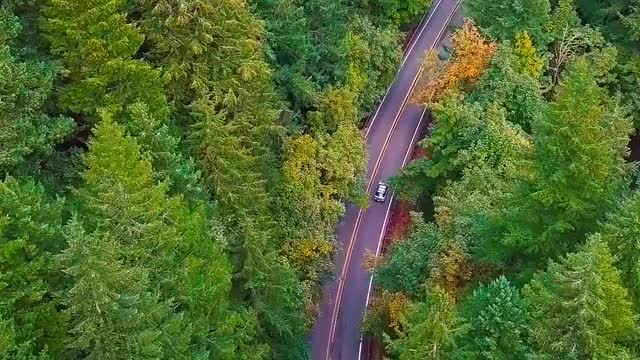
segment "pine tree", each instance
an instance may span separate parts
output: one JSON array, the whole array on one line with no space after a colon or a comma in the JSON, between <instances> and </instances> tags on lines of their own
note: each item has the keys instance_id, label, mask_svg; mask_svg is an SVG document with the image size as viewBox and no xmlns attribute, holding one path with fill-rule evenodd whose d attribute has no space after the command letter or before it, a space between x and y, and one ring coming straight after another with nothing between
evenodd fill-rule
<instances>
[{"instance_id":1,"label":"pine tree","mask_svg":"<svg viewBox=\"0 0 640 360\"><path fill-rule=\"evenodd\" d=\"M181 123L193 125L190 129L194 153L203 171L207 186L219 203L234 254L234 266L237 271L234 287L247 291L241 295L256 312L264 340L273 345L273 357L284 358L289 347L305 352L304 339L306 327L300 283L284 258L276 251L278 243L271 208L272 186L267 186L278 174L278 161L275 147L281 130L277 123L277 101L268 64L262 60L264 53L260 39L263 35L263 26L249 11L245 3L228 1L205 4L199 1L174 1L162 2L146 0L138 2L143 16L143 27L152 45L150 53L155 62L163 67L165 77L168 81L168 94L187 115L180 118ZM300 354L292 351L293 357Z\"/></svg>"},{"instance_id":2,"label":"pine tree","mask_svg":"<svg viewBox=\"0 0 640 360\"><path fill-rule=\"evenodd\" d=\"M20 173L20 169L27 174L37 170L38 162L53 152L53 147L73 131L75 124L70 118L59 116L50 116L43 110L51 94L54 80L60 75L62 69L54 63L29 59L22 61L16 57L16 38L21 31L21 26L17 18L6 8L0 6L0 99L0 169L0 173Z\"/></svg>"},{"instance_id":3,"label":"pine tree","mask_svg":"<svg viewBox=\"0 0 640 360\"><path fill-rule=\"evenodd\" d=\"M65 273L72 278L73 285L66 295L65 304L67 308L66 312L72 319L72 328L69 332L74 336L68 340L69 351L73 354L91 359L122 359L135 358L146 359L161 358L163 351L160 337L165 335L161 326L162 319L170 310L169 304L161 302L157 293L150 289L148 270L138 266L125 264L121 257L122 245L107 233L86 234L78 220L73 220L67 227L66 236L69 246L61 258L66 268Z\"/></svg>"},{"instance_id":4,"label":"pine tree","mask_svg":"<svg viewBox=\"0 0 640 360\"><path fill-rule=\"evenodd\" d=\"M619 206L615 210L608 214L600 231L601 232L603 241L607 242L616 260L616 266L621 270L620 274L629 290L636 309L640 309L640 267L638 266L640 259L640 244L636 241L640 236L640 196L637 192L620 202Z\"/></svg>"},{"instance_id":5,"label":"pine tree","mask_svg":"<svg viewBox=\"0 0 640 360\"><path fill-rule=\"evenodd\" d=\"M619 343L628 337L636 324L626 289L621 285L620 272L613 265L614 259L600 234L596 234L590 237L583 249L562 259L560 263L550 262L546 271L538 274L525 289L525 297L530 305L530 312L533 318L532 337L538 351L544 359L561 357L571 359L600 358L624 358L627 352Z\"/></svg>"},{"instance_id":6,"label":"pine tree","mask_svg":"<svg viewBox=\"0 0 640 360\"><path fill-rule=\"evenodd\" d=\"M317 85L311 78L314 70L310 68L309 61L314 58L315 49L311 42L311 34L308 29L309 25L304 10L303 4L296 0L254 0L249 3L255 3L257 15L264 19L269 49L268 53L271 64L275 66L274 80L280 93L290 104L290 109L295 117L302 116L305 110L312 107L319 90Z\"/></svg>"},{"instance_id":7,"label":"pine tree","mask_svg":"<svg viewBox=\"0 0 640 360\"><path fill-rule=\"evenodd\" d=\"M163 358L185 358L191 355L230 358L243 356L235 346L230 347L226 332L229 327L234 328L235 315L229 308L231 284L231 267L222 249L225 242L222 229L203 206L191 206L181 197L167 195L167 185L154 180L152 164L133 138L125 136L123 128L105 117L96 130L87 157L88 170L83 175L85 183L77 194L83 225L97 241L95 251L100 251L101 238L120 250L112 255L122 269L112 271L133 272L140 275L140 291L149 293L151 304L171 307L156 321ZM249 335L256 329L247 329ZM77 261L94 261L82 258Z\"/></svg>"},{"instance_id":8,"label":"pine tree","mask_svg":"<svg viewBox=\"0 0 640 360\"><path fill-rule=\"evenodd\" d=\"M550 105L544 116L532 126L535 139L533 161L534 177L524 181L514 194L513 207L509 214L505 214L505 222L508 229L505 239L506 243L524 247L527 251L551 254L570 250L583 239L584 235L595 228L595 223L613 204L616 198L626 185L626 177L629 169L624 160L629 131L629 121L618 109L616 104L606 100L603 91L597 84L586 61L578 59L558 91L556 101Z\"/></svg>"},{"instance_id":9,"label":"pine tree","mask_svg":"<svg viewBox=\"0 0 640 360\"><path fill-rule=\"evenodd\" d=\"M52 1L47 2L41 25L51 45L52 52L60 57L67 73L66 84L62 90L61 104L66 108L82 115L82 122L93 123L105 116L111 117L119 123L125 125L129 133L136 137L145 150L152 154L156 178L169 181L173 192L180 192L192 199L203 200L207 198L198 173L192 160L184 157L178 149L178 139L170 128L169 117L171 110L164 93L165 80L161 78L160 72L141 59L135 59L145 36L135 25L128 23L124 0L72 0Z\"/></svg>"},{"instance_id":10,"label":"pine tree","mask_svg":"<svg viewBox=\"0 0 640 360\"><path fill-rule=\"evenodd\" d=\"M463 337L459 340L460 352L463 358L474 359L489 359L493 360L522 359L526 358L529 352L528 345L529 319L527 305L520 294L519 290L513 287L505 277L502 276L487 285L481 284L466 301L462 306L462 315L468 327Z\"/></svg>"},{"instance_id":11,"label":"pine tree","mask_svg":"<svg viewBox=\"0 0 640 360\"><path fill-rule=\"evenodd\" d=\"M319 84L322 89L330 85L338 86L343 79L347 65L344 60L346 52L345 46L339 46L345 38L348 31L350 9L346 0L305 0L303 5L308 26L308 31L311 36L311 43L314 50L309 62L310 73L315 83Z\"/></svg>"},{"instance_id":12,"label":"pine tree","mask_svg":"<svg viewBox=\"0 0 640 360\"><path fill-rule=\"evenodd\" d=\"M170 110L163 93L163 82L158 71L152 69L143 60L133 60L145 37L134 25L127 23L123 0L94 0L90 1L76 0L49 0L46 7L42 27L51 45L52 52L60 57L68 74L61 101L66 108L86 116L93 121L99 120L98 114L102 111L110 111L120 120L122 115L127 119L127 107L137 102L144 102L155 119L165 119Z\"/></svg>"},{"instance_id":13,"label":"pine tree","mask_svg":"<svg viewBox=\"0 0 640 360\"><path fill-rule=\"evenodd\" d=\"M414 305L407 318L405 335L391 343L391 350L400 360L447 359L451 358L456 345L455 338L463 329L452 299L441 289L437 287L430 287L427 296L427 302Z\"/></svg>"},{"instance_id":14,"label":"pine tree","mask_svg":"<svg viewBox=\"0 0 640 360\"><path fill-rule=\"evenodd\" d=\"M64 339L68 328L67 317L59 311L61 307L55 294L65 286L58 274L59 269L53 258L65 246L62 234L62 211L64 204L63 199L50 198L41 185L32 180L8 178L0 183L0 254L0 292L2 296L0 302L0 358L5 359L25 358L49 355L53 358L62 358L64 353Z\"/></svg>"}]
</instances>

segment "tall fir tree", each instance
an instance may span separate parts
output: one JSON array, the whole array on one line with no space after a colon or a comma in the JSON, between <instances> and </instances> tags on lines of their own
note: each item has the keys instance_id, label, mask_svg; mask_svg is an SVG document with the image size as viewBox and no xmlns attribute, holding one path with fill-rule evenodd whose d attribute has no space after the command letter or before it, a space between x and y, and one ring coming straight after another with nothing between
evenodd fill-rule
<instances>
[{"instance_id":1,"label":"tall fir tree","mask_svg":"<svg viewBox=\"0 0 640 360\"><path fill-rule=\"evenodd\" d=\"M407 324L404 336L392 342L391 351L396 354L400 360L418 360L425 359L442 360L451 358L456 347L455 338L463 329L461 321L456 311L452 298L440 288L433 286L428 289L427 303L418 303L411 309L407 319Z\"/></svg>"},{"instance_id":2,"label":"tall fir tree","mask_svg":"<svg viewBox=\"0 0 640 360\"><path fill-rule=\"evenodd\" d=\"M50 116L45 110L47 103L52 95L54 81L60 76L62 69L53 62L28 59L23 60L17 57L16 40L22 29L19 19L3 6L0 9L0 90L0 153L0 173L28 174L36 172L42 160L52 154L54 146L63 141L75 128L75 124L71 118L60 116Z\"/></svg>"},{"instance_id":3,"label":"tall fir tree","mask_svg":"<svg viewBox=\"0 0 640 360\"><path fill-rule=\"evenodd\" d=\"M528 307L519 290L512 286L506 278L502 276L487 285L482 285L475 290L462 306L462 316L467 326L465 334L458 342L461 357L467 359L504 360L513 359L524 359L531 353L528 347L529 323Z\"/></svg>"},{"instance_id":4,"label":"tall fir tree","mask_svg":"<svg viewBox=\"0 0 640 360\"><path fill-rule=\"evenodd\" d=\"M59 273L60 269L53 259L65 246L62 230L64 200L49 196L41 185L30 179L20 179L9 178L0 182L0 292L2 296L0 303L0 359L30 359L61 358L65 356L64 340L69 329L68 317L62 313L57 293L65 288L65 284Z\"/></svg>"},{"instance_id":5,"label":"tall fir tree","mask_svg":"<svg viewBox=\"0 0 640 360\"><path fill-rule=\"evenodd\" d=\"M60 58L65 68L66 77L60 101L63 107L81 115L78 120L84 125L91 125L104 116L109 116L124 126L152 156L157 178L171 182L172 191L183 193L190 198L202 200L207 198L202 187L200 177L192 160L184 157L178 149L178 139L171 127L169 119L172 110L164 93L165 81L158 70L152 68L145 60L136 58L145 37L136 26L128 22L124 1L99 0L93 1L66 0L62 1L48 1L40 25L50 43L52 53Z\"/></svg>"},{"instance_id":6,"label":"tall fir tree","mask_svg":"<svg viewBox=\"0 0 640 360\"><path fill-rule=\"evenodd\" d=\"M213 197L219 202L233 252L233 262L236 272L235 287L243 291L241 297L256 310L263 339L273 346L273 357L301 356L305 353L304 337L307 325L304 312L300 283L293 270L277 250L280 242L276 235L273 212L271 208L275 180L279 175L279 144L282 129L278 124L278 101L273 87L271 69L263 59L264 51L262 44L263 24L252 15L244 2L225 1L204 4L199 1L161 1L141 0L138 5L143 17L142 26L151 43L150 58L164 69L163 77L168 80L168 95L176 102L178 109L187 109L179 119L183 125L187 125L194 151Z\"/></svg>"},{"instance_id":7,"label":"tall fir tree","mask_svg":"<svg viewBox=\"0 0 640 360\"><path fill-rule=\"evenodd\" d=\"M532 317L532 338L538 352L542 358L554 358L561 357L569 359L600 358L624 359L628 357L628 351L620 344L631 336L635 321L627 291L622 285L619 271L613 265L614 259L599 233L590 237L583 249L576 253L567 255L560 263L550 262L547 271L537 274L525 290L525 297L529 303Z\"/></svg>"},{"instance_id":8,"label":"tall fir tree","mask_svg":"<svg viewBox=\"0 0 640 360\"><path fill-rule=\"evenodd\" d=\"M86 244L78 243L79 249L71 248L69 257L75 265L98 260L91 257L98 256L103 246L120 249L113 253L114 273L124 275L131 273L138 280L127 285L140 287L136 290L147 296L142 303L133 303L128 307L145 306L157 307L156 318L150 321L159 333L155 340L164 358L186 358L193 355L200 357L212 356L223 359L247 356L244 352L248 350L245 344L255 344L260 359L266 352L253 338L256 329L246 329L247 339L239 336L231 342L228 338L230 329L240 330L234 325L239 315L250 322L251 314L230 309L231 267L222 249L225 243L221 228L204 206L191 206L180 196L168 196L166 184L155 182L149 156L141 152L141 148L132 137L125 136L123 128L106 117L98 126L87 157L88 170L83 175L85 183L78 193L79 220L85 229L74 230L74 236L86 236L93 239ZM81 293L83 273L79 272L74 285ZM105 279L105 287L125 285ZM126 286L120 290L116 287L114 293L134 291Z\"/></svg>"},{"instance_id":9,"label":"tall fir tree","mask_svg":"<svg viewBox=\"0 0 640 360\"><path fill-rule=\"evenodd\" d=\"M629 165L625 164L626 146L630 129L630 123L616 103L604 97L604 91L597 84L587 62L582 59L578 59L558 90L555 102L551 103L544 116L532 126L534 138L534 152L532 165L535 175L522 183L514 194L513 205L505 216L505 222L508 229L505 238L507 244L519 246L531 252L557 255L572 249L583 240L584 235L595 229L596 223L613 205L616 199L628 184Z\"/></svg>"},{"instance_id":10,"label":"tall fir tree","mask_svg":"<svg viewBox=\"0 0 640 360\"><path fill-rule=\"evenodd\" d=\"M118 120L127 118L128 106L138 102L144 102L155 119L165 119L170 110L163 93L163 82L158 73L142 60L134 59L144 39L143 34L132 24L128 23L123 0L99 0L93 1L65 0L63 1L48 1L42 20L42 27L51 45L51 51L60 57L67 72L67 84L63 89L61 101L65 107L89 118L87 122L94 122L98 120L100 111L108 111L114 114Z\"/></svg>"},{"instance_id":11,"label":"tall fir tree","mask_svg":"<svg viewBox=\"0 0 640 360\"><path fill-rule=\"evenodd\" d=\"M621 276L629 290L637 312L640 308L640 245L637 240L640 238L640 194L635 192L630 196L622 200L617 208L607 215L606 219L599 230L602 235L602 239L608 244L615 259L616 266L621 270Z\"/></svg>"}]
</instances>

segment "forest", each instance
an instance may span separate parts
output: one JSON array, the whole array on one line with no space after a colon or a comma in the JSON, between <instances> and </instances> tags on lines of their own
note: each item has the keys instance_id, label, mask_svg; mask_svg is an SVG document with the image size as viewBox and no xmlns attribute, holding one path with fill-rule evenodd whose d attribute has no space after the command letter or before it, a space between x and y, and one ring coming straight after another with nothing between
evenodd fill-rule
<instances>
[{"instance_id":1,"label":"forest","mask_svg":"<svg viewBox=\"0 0 640 360\"><path fill-rule=\"evenodd\" d=\"M309 358L308 334L318 313L322 284L334 277L335 231L348 202L366 206L369 197L363 189L368 152L361 128L393 80L401 60L404 32L427 12L431 0L1 0L0 13L0 359L132 359L301 360ZM635 0L464 0L466 21L453 35L448 59L425 53L422 76L411 101L430 107L432 122L415 161L391 179L392 190L411 208L409 230L390 245L385 255L370 261L377 289L363 325L363 332L381 340L390 359L640 359L640 201L638 170L629 143L640 127L640 3Z\"/></svg>"},{"instance_id":2,"label":"forest","mask_svg":"<svg viewBox=\"0 0 640 360\"><path fill-rule=\"evenodd\" d=\"M420 142L420 157L393 177L391 185L412 211L407 213L410 227L393 241L384 257L369 259L377 288L375 298L367 311L364 332L381 340L391 360L453 359L640 359L640 193L638 187L637 149L630 145L640 126L640 2L632 0L467 0L464 5L467 21L452 36L449 56L443 59L431 53L424 58L421 86L414 94L413 101L431 107L432 121L426 138Z\"/></svg>"},{"instance_id":3,"label":"forest","mask_svg":"<svg viewBox=\"0 0 640 360\"><path fill-rule=\"evenodd\" d=\"M334 276L335 229L347 202L366 203L362 185L367 158L363 135L359 128L394 78L400 59L404 26L420 19L429 6L429 0L3 0L0 4L0 326L0 359L246 359L308 359L307 336L317 314L322 283Z\"/></svg>"}]
</instances>

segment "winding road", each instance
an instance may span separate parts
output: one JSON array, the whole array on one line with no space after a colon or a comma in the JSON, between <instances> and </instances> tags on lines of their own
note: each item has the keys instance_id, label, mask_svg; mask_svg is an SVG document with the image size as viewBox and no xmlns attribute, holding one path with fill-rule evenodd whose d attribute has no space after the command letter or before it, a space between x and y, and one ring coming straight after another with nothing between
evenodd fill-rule
<instances>
[{"instance_id":1,"label":"winding road","mask_svg":"<svg viewBox=\"0 0 640 360\"><path fill-rule=\"evenodd\" d=\"M324 288L324 301L321 305L320 314L311 335L312 360L360 360L368 357L362 346L361 325L371 290L371 277L362 267L366 250L379 254L393 201L392 194L385 203L371 202L367 210L349 205L337 232L337 237L340 248L335 258L337 279ZM458 8L461 0L435 0L430 11L420 24L410 42L397 75L365 132L369 158L367 170L367 192L371 194L371 189L380 181L386 180L407 163L420 131L426 124L425 108L410 103L409 97L417 82L423 56L428 51L437 47L447 31L448 25Z\"/></svg>"}]
</instances>

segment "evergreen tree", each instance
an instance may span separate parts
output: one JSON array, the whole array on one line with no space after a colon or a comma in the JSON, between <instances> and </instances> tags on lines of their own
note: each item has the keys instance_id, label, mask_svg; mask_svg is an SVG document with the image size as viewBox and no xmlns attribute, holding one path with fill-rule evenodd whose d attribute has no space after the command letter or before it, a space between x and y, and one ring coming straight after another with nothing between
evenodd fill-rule
<instances>
[{"instance_id":1,"label":"evergreen tree","mask_svg":"<svg viewBox=\"0 0 640 360\"><path fill-rule=\"evenodd\" d=\"M441 289L437 287L430 287L427 296L427 302L415 305L408 316L405 335L391 343L391 351L396 354L400 360L445 359L450 359L456 346L455 337L464 329L458 316L452 299Z\"/></svg>"},{"instance_id":2,"label":"evergreen tree","mask_svg":"<svg viewBox=\"0 0 640 360\"><path fill-rule=\"evenodd\" d=\"M234 328L235 316L229 309L231 281L231 267L222 250L224 239L219 225L212 221L204 206L191 207L180 197L167 195L167 184L155 183L151 163L134 139L125 136L122 128L105 117L96 130L87 159L88 170L84 174L85 184L78 193L83 225L91 233L86 236L94 238L95 247L81 253L89 257L100 253L104 241L119 249L113 256L118 268L113 272L136 273L140 283L131 283L149 294L144 306L158 306L160 312L155 321L160 349L164 358L184 358L192 355L230 358L246 356L237 352L239 344L231 345L226 337L229 327ZM79 257L78 263L95 260ZM248 335L256 330L247 329ZM77 279L76 286L83 286ZM121 292L129 292L126 287Z\"/></svg>"},{"instance_id":3,"label":"evergreen tree","mask_svg":"<svg viewBox=\"0 0 640 360\"><path fill-rule=\"evenodd\" d=\"M346 5L350 2L346 0L304 0L304 10L307 21L312 46L314 50L309 60L310 73L314 81L324 88L330 85L337 86L342 80L348 65L345 60L346 49L342 44L348 31L350 13L353 9Z\"/></svg>"},{"instance_id":4,"label":"evergreen tree","mask_svg":"<svg viewBox=\"0 0 640 360\"><path fill-rule=\"evenodd\" d=\"M505 277L501 276L488 285L482 285L474 291L462 306L462 315L467 325L466 334L458 341L463 359L489 359L493 360L522 359L526 358L529 351L528 346L529 318L527 310L527 305L520 294L519 290L513 287Z\"/></svg>"},{"instance_id":5,"label":"evergreen tree","mask_svg":"<svg viewBox=\"0 0 640 360\"><path fill-rule=\"evenodd\" d=\"M47 2L42 27L51 45L52 52L60 57L67 71L67 84L63 89L61 102L67 108L88 117L92 122L99 119L98 114L102 111L108 111L116 115L116 119L127 119L128 106L138 102L146 103L153 118L165 120L170 110L163 93L163 82L159 76L159 72L150 68L144 61L133 59L140 47L144 38L142 34L134 25L127 23L123 0L102 0L90 1L72 0L54 1Z\"/></svg>"},{"instance_id":6,"label":"evergreen tree","mask_svg":"<svg viewBox=\"0 0 640 360\"><path fill-rule=\"evenodd\" d=\"M615 210L608 214L605 222L600 230L603 241L606 241L616 259L616 266L621 270L620 273L624 281L632 296L636 309L640 309L640 263L640 244L636 241L640 236L640 194L636 192L629 197L623 200Z\"/></svg>"},{"instance_id":7,"label":"evergreen tree","mask_svg":"<svg viewBox=\"0 0 640 360\"><path fill-rule=\"evenodd\" d=\"M68 225L66 237L70 245L61 258L66 268L65 272L72 278L73 285L65 297L66 312L72 319L72 328L69 332L74 336L68 340L69 351L76 357L82 357L90 359L126 359L131 358L150 359L162 357L163 349L160 336L173 336L178 334L163 334L162 319L170 310L169 304L161 302L157 293L150 289L148 271L140 266L126 265L121 258L122 245L107 233L86 234L78 221L74 220Z\"/></svg>"},{"instance_id":8,"label":"evergreen tree","mask_svg":"<svg viewBox=\"0 0 640 360\"><path fill-rule=\"evenodd\" d=\"M52 153L54 147L73 131L75 124L70 118L59 116L50 116L45 109L52 92L53 83L62 71L55 63L30 59L23 60L18 58L15 50L16 38L21 31L21 26L17 18L6 7L0 7L0 99L0 168L1 173L31 173L38 169L39 162Z\"/></svg>"},{"instance_id":9,"label":"evergreen tree","mask_svg":"<svg viewBox=\"0 0 640 360\"><path fill-rule=\"evenodd\" d=\"M627 352L619 343L627 338L636 324L626 289L621 285L620 272L613 265L614 259L599 234L592 235L579 253L570 254L559 263L551 262L545 272L537 274L525 290L525 297L530 305L530 312L533 319L532 338L542 358L554 358L561 357L569 359L602 358L620 359L627 357Z\"/></svg>"},{"instance_id":10,"label":"evergreen tree","mask_svg":"<svg viewBox=\"0 0 640 360\"><path fill-rule=\"evenodd\" d=\"M588 65L584 60L578 60L559 88L556 100L539 122L533 124L534 146L533 166L536 176L525 181L513 197L513 206L505 216L507 231L505 240L507 244L515 244L533 252L552 254L572 249L586 234L595 228L595 222L613 205L616 198L627 184L628 167L624 160L629 131L629 121L621 113L615 104L605 99L603 90L597 85Z\"/></svg>"},{"instance_id":11,"label":"evergreen tree","mask_svg":"<svg viewBox=\"0 0 640 360\"><path fill-rule=\"evenodd\" d=\"M155 62L163 67L164 77L169 80L168 93L181 109L191 109L181 121L192 126L193 148L209 188L220 204L233 251L236 287L246 291L242 296L256 311L263 339L273 345L273 357L283 359L292 348L293 357L305 351L304 338L306 327L300 283L287 262L276 250L277 241L271 208L272 186L267 186L277 177L279 168L275 145L281 130L277 123L277 103L270 68L262 59L264 55L260 40L263 34L262 24L251 14L244 3L225 1L219 4L204 4L200 1L162 2L145 0L138 3L143 15L143 26L152 44L151 55Z\"/></svg>"},{"instance_id":12,"label":"evergreen tree","mask_svg":"<svg viewBox=\"0 0 640 360\"><path fill-rule=\"evenodd\" d=\"M269 48L268 52L270 61L275 68L274 78L278 91L289 103L293 115L300 121L305 112L312 107L319 90L318 84L311 79L313 72L309 62L314 56L315 49L312 45L308 22L304 10L303 3L295 0L252 0L255 4L257 13L265 22L266 32Z\"/></svg>"},{"instance_id":13,"label":"evergreen tree","mask_svg":"<svg viewBox=\"0 0 640 360\"><path fill-rule=\"evenodd\" d=\"M60 312L60 306L56 293L65 287L58 273L59 269L52 257L59 253L64 246L62 231L62 211L65 201L48 197L42 186L32 180L8 178L0 183L0 264L0 292L2 296L0 302L0 359L26 359L43 357L60 358L65 354L63 345L68 326L67 317Z\"/></svg>"},{"instance_id":14,"label":"evergreen tree","mask_svg":"<svg viewBox=\"0 0 640 360\"><path fill-rule=\"evenodd\" d=\"M67 73L66 84L63 88L61 102L64 107L83 116L80 122L93 123L104 116L108 116L125 125L127 129L152 156L157 178L170 181L173 192L180 192L193 199L206 199L199 175L192 160L184 158L178 149L178 139L169 127L170 107L164 94L164 82L160 73L143 60L135 59L145 38L136 26L127 22L127 15L124 11L125 4L123 0L103 0L89 1L73 0L53 1L47 3L41 25L51 44L52 52L60 57Z\"/></svg>"}]
</instances>

